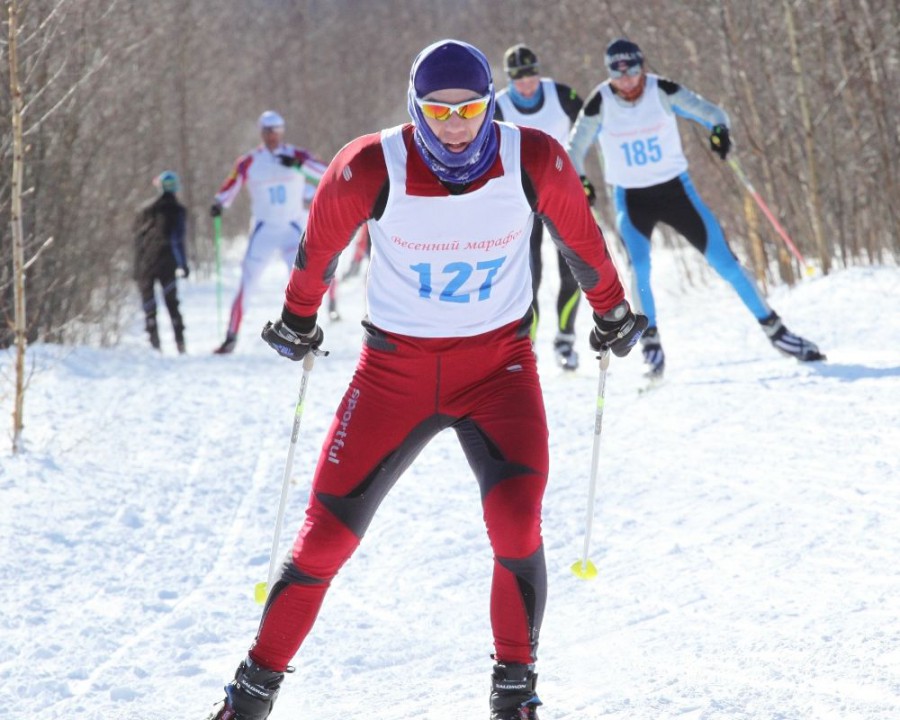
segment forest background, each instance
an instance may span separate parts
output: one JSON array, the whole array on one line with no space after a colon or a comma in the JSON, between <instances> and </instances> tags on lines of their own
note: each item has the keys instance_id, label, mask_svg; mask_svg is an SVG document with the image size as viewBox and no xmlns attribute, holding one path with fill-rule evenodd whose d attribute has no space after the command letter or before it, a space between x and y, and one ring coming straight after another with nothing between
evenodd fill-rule
<instances>
[{"instance_id":1,"label":"forest background","mask_svg":"<svg viewBox=\"0 0 900 720\"><path fill-rule=\"evenodd\" d=\"M543 73L571 86L584 98L604 79L603 49L615 37L627 37L643 47L648 69L685 85L729 111L736 157L802 253L818 271L897 261L900 231L900 4L895 0L777 0L765 3L719 0L685 2L608 0L249 0L5 0L0 64L9 80L11 40L15 40L22 101L24 251L29 341L116 343L133 305L131 225L138 206L155 194L150 180L166 168L179 173L190 214L189 259L200 278L216 271L208 206L236 157L258 143L257 117L264 109L277 109L287 120L286 141L308 148L326 161L353 137L406 121L405 95L410 64L420 48L445 36L471 41L489 56L498 88L506 83L501 61L505 48L522 41L538 53ZM752 266L763 283L795 281L802 269L747 194L736 174L709 151L705 131L687 122L682 133L696 186L720 218L735 250ZM0 348L12 342L14 267L10 228L14 98L8 81L0 89L0 311ZM241 201L224 219L224 235L231 238L246 232L248 203ZM590 178L602 188L600 165L593 157L588 164ZM600 212L609 229L612 221L605 196ZM664 234L662 242L682 242Z\"/></svg>"}]
</instances>

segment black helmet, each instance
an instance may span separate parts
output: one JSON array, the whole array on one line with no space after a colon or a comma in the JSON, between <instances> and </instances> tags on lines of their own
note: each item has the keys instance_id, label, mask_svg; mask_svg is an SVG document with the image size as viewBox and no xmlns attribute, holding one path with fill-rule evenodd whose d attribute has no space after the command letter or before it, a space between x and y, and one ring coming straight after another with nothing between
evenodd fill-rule
<instances>
[{"instance_id":1,"label":"black helmet","mask_svg":"<svg viewBox=\"0 0 900 720\"><path fill-rule=\"evenodd\" d=\"M617 39L608 45L605 54L605 64L608 70L623 72L629 68L638 65L643 65L644 61L644 57L640 49L637 44L625 39Z\"/></svg>"},{"instance_id":2,"label":"black helmet","mask_svg":"<svg viewBox=\"0 0 900 720\"><path fill-rule=\"evenodd\" d=\"M538 60L536 55L530 48L523 44L517 44L506 50L504 57L504 66L507 74L510 79L515 80L526 77L539 75Z\"/></svg>"}]
</instances>

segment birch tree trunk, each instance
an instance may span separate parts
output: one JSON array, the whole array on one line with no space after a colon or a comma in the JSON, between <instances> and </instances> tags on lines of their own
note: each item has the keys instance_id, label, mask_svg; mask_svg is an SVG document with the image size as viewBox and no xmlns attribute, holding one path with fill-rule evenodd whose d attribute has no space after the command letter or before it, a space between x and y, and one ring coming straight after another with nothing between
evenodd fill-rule
<instances>
[{"instance_id":1,"label":"birch tree trunk","mask_svg":"<svg viewBox=\"0 0 900 720\"><path fill-rule=\"evenodd\" d=\"M744 213L747 225L748 241L751 251L751 256L756 277L763 293L768 293L767 280L767 262L759 231L758 217L755 204L750 195L745 193L743 205Z\"/></svg>"},{"instance_id":2,"label":"birch tree trunk","mask_svg":"<svg viewBox=\"0 0 900 720\"><path fill-rule=\"evenodd\" d=\"M730 84L736 93L743 98L746 109L741 118L741 122L746 138L746 147L748 152L760 152L756 139L763 134L763 127L756 104L754 94L749 82L746 67L746 59L740 33L735 25L731 0L720 3L723 33L726 39L726 47L729 58L727 70L731 80ZM768 292L767 284L768 276L768 260L760 232L756 207L750 195L741 186L740 191L743 195L743 213L747 228L747 238L755 274L765 294ZM795 279L791 276L788 282L793 285Z\"/></svg>"},{"instance_id":3,"label":"birch tree trunk","mask_svg":"<svg viewBox=\"0 0 900 720\"><path fill-rule=\"evenodd\" d=\"M796 74L803 130L809 184L809 188L806 193L807 205L813 230L814 237L823 273L828 275L831 265L831 250L826 246L821 218L821 202L819 190L818 173L809 98L805 87L803 69L798 47L793 12L789 0L783 0L785 18L789 40L792 66Z\"/></svg>"},{"instance_id":4,"label":"birch tree trunk","mask_svg":"<svg viewBox=\"0 0 900 720\"><path fill-rule=\"evenodd\" d=\"M885 84L881 82L875 52L865 52L867 94L876 110L874 114L879 142L881 148L879 155L881 159L880 176L880 184L884 186L887 192L882 195L887 199L884 211L888 219L887 234L894 249L900 249L897 230L900 226L900 219L896 210L897 186L891 161L892 150L900 134L897 129L896 116L891 122L885 95ZM874 21L868 0L861 0L860 9L870 36L874 34ZM868 247L870 255L881 261L881 252L882 242L877 242L873 236L869 241ZM887 92L896 93L896 86L892 89L888 86Z\"/></svg>"},{"instance_id":5,"label":"birch tree trunk","mask_svg":"<svg viewBox=\"0 0 900 720\"><path fill-rule=\"evenodd\" d=\"M17 16L18 8L16 0L10 0L8 7L9 14L8 27L8 56L11 102L11 124L13 139L13 156L11 186L11 224L14 294L14 319L13 328L16 348L15 353L14 404L12 434L12 450L14 454L20 450L21 436L24 427L25 355L27 344L26 336L24 235L22 218L23 148L22 116L23 104L18 75L17 42Z\"/></svg>"}]
</instances>

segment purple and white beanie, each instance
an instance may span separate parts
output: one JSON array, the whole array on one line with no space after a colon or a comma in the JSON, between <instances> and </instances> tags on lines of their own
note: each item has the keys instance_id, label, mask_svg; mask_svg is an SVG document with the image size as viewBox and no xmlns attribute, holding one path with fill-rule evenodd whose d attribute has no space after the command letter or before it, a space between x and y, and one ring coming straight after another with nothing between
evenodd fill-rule
<instances>
[{"instance_id":1,"label":"purple and white beanie","mask_svg":"<svg viewBox=\"0 0 900 720\"><path fill-rule=\"evenodd\" d=\"M443 181L454 183L469 183L481 176L494 162L499 146L492 120L494 114L495 96L490 66L484 54L472 45L458 40L446 39L432 44L420 52L411 68L408 96L408 110L415 126L415 145L426 164ZM430 129L415 100L436 91L452 88L468 89L482 97L490 94L490 102L485 114L485 119L472 143L463 152L457 153L448 150Z\"/></svg>"}]
</instances>

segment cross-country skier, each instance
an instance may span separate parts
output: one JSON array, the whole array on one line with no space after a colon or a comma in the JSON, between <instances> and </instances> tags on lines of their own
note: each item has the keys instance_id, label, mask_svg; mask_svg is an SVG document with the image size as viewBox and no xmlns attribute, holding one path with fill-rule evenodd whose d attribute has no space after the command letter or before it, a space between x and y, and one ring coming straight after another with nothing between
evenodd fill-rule
<instances>
[{"instance_id":1,"label":"cross-country skier","mask_svg":"<svg viewBox=\"0 0 900 720\"><path fill-rule=\"evenodd\" d=\"M534 51L522 43L508 48L504 55L504 65L509 85L497 93L495 115L496 119L542 130L564 144L582 107L582 100L572 88L547 77L541 77L538 59ZM574 370L578 365L578 355L574 347L575 336L574 326L581 293L570 268L561 252L557 251L560 284L557 299L557 331L554 341L554 349L558 362L563 369ZM535 325L532 329L532 340L535 336L539 315L538 292L542 276L542 259L541 248L544 231L543 221L535 217L530 238Z\"/></svg>"},{"instance_id":2,"label":"cross-country skier","mask_svg":"<svg viewBox=\"0 0 900 720\"><path fill-rule=\"evenodd\" d=\"M576 170L584 177L584 157L596 139L601 152L606 182L613 187L617 229L625 245L634 277L637 302L651 323L641 340L649 377L661 377L666 363L658 330L656 309L650 282L650 239L654 226L661 221L671 226L700 251L718 274L730 284L758 322L776 349L803 362L825 359L815 344L789 331L764 298L749 273L739 263L727 243L719 223L700 198L689 177L676 118L680 116L698 122L709 130L711 147L724 161L730 149L729 119L725 111L681 85L644 70L644 56L636 43L620 38L606 47L605 62L610 78L596 87L588 99L571 133L568 149Z\"/></svg>"},{"instance_id":3,"label":"cross-country skier","mask_svg":"<svg viewBox=\"0 0 900 720\"><path fill-rule=\"evenodd\" d=\"M145 327L152 347L158 351L161 346L157 322L157 302L155 294L156 282L161 286L164 301L171 320L177 349L180 354L185 353L184 323L179 307L176 273L186 278L189 273L185 250L186 209L178 200L176 195L180 188L179 179L175 172L165 171L154 179L154 184L160 191L160 196L142 207L135 218L134 229L135 251L133 278L137 283L145 316Z\"/></svg>"},{"instance_id":4,"label":"cross-country skier","mask_svg":"<svg viewBox=\"0 0 900 720\"><path fill-rule=\"evenodd\" d=\"M287 290L281 318L263 329L263 338L284 357L299 361L324 342L316 315L342 252L365 222L371 235L364 342L359 363L326 437L313 479L305 523L267 599L256 638L229 685L215 720L261 720L269 715L288 666L309 632L331 581L358 546L382 499L428 441L443 429L454 429L477 479L494 560L490 605L495 657L490 698L492 720L536 720L534 663L547 589L541 526L541 505L548 474L548 430L529 329L532 321L529 237L535 216L543 216L596 314L590 342L624 357L638 340L647 319L632 313L602 236L585 201L583 189L561 144L541 131L493 121L494 91L488 61L480 50L457 40L442 40L422 50L411 67L407 106L413 122L355 139L336 155L321 181Z\"/></svg>"},{"instance_id":5,"label":"cross-country skier","mask_svg":"<svg viewBox=\"0 0 900 720\"><path fill-rule=\"evenodd\" d=\"M304 203L309 184L317 185L326 166L308 151L283 142L285 122L278 113L270 110L263 113L258 121L262 142L258 147L239 158L215 197L209 214L216 217L235 200L242 186L246 186L251 198L252 210L248 246L243 260L240 286L233 302L225 341L214 351L220 355L234 352L246 304L256 289L261 275L273 255L278 253L289 268L293 266L300 237L305 226L307 212Z\"/></svg>"}]
</instances>

